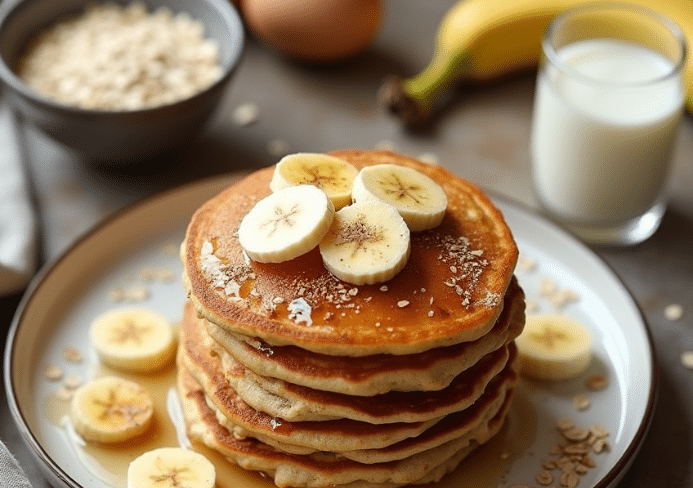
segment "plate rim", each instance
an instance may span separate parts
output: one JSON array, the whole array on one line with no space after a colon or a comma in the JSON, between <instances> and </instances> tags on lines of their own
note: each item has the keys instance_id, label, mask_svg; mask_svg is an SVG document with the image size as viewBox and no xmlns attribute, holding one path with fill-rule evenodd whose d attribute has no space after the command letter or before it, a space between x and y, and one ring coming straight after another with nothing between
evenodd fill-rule
<instances>
[{"instance_id":1,"label":"plate rim","mask_svg":"<svg viewBox=\"0 0 693 488\"><path fill-rule=\"evenodd\" d=\"M644 441L651 426L659 394L659 383L658 362L651 327L642 308L620 274L592 248L567 229L552 221L539 210L513 198L490 191L485 191L493 201L503 202L527 214L544 225L551 228L595 259L609 272L622 288L641 320L650 357L650 373L651 387L648 397L643 417L633 438L624 452L613 466L593 488L613 488L613 483L619 481L625 474L637 455Z\"/></svg>"},{"instance_id":2,"label":"plate rim","mask_svg":"<svg viewBox=\"0 0 693 488\"><path fill-rule=\"evenodd\" d=\"M117 221L156 201L184 192L200 191L204 188L230 183L250 173L251 169L234 171L205 177L158 191L125 205L102 219L83 233L56 257L42 266L25 290L16 310L7 333L3 362L3 378L8 407L24 444L32 451L43 474L52 480L57 479L70 488L85 488L57 464L41 445L31 431L28 423L19 408L12 373L12 364L15 353L16 337L24 317L38 292L48 277L70 256L81 248L83 244ZM651 385L643 416L632 440L607 473L595 484L595 488L607 488L624 476L640 449L651 426L659 393L658 363L651 328L642 309L618 272L595 251L567 230L553 222L537 210L520 201L493 191L484 190L495 204L501 202L521 212L570 241L606 269L623 291L640 318L650 356L650 379Z\"/></svg>"},{"instance_id":3,"label":"plate rim","mask_svg":"<svg viewBox=\"0 0 693 488\"><path fill-rule=\"evenodd\" d=\"M40 462L39 467L46 477L54 477L71 488L86 488L73 478L53 460L41 445L36 437L32 432L26 419L20 410L11 372L17 333L25 315L31 305L32 301L47 279L63 262L89 240L118 220L156 201L179 193L209 186L218 185L225 181L232 182L235 178L239 178L249 172L241 170L202 178L156 192L127 204L108 215L81 234L57 256L43 265L31 280L21 298L14 315L7 333L3 361L3 380L7 402L13 421L19 432L24 443Z\"/></svg>"}]
</instances>

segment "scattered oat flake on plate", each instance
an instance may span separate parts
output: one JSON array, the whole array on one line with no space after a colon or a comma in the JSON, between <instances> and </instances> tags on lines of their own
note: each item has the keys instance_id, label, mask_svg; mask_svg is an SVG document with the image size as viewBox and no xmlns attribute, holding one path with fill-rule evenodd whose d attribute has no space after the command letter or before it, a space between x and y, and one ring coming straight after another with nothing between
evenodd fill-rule
<instances>
[{"instance_id":1,"label":"scattered oat flake on plate","mask_svg":"<svg viewBox=\"0 0 693 488\"><path fill-rule=\"evenodd\" d=\"M109 300L114 303L127 302L140 302L149 298L150 294L149 289L143 286L136 286L129 289L117 288L110 291L108 296Z\"/></svg>"},{"instance_id":2,"label":"scattered oat flake on plate","mask_svg":"<svg viewBox=\"0 0 693 488\"><path fill-rule=\"evenodd\" d=\"M66 347L63 352L64 357L68 362L75 363L80 363L83 358L82 354L80 350L74 347Z\"/></svg>"},{"instance_id":3,"label":"scattered oat flake on plate","mask_svg":"<svg viewBox=\"0 0 693 488\"><path fill-rule=\"evenodd\" d=\"M109 292L108 297L109 301L113 303L117 303L121 302L125 300L125 291L121 288L115 288Z\"/></svg>"},{"instance_id":4,"label":"scattered oat flake on plate","mask_svg":"<svg viewBox=\"0 0 693 488\"><path fill-rule=\"evenodd\" d=\"M565 307L568 303L574 302L578 300L579 296L574 290L566 289L561 289L563 290L558 290L548 297L549 299L556 308L561 309Z\"/></svg>"},{"instance_id":5,"label":"scattered oat flake on plate","mask_svg":"<svg viewBox=\"0 0 693 488\"><path fill-rule=\"evenodd\" d=\"M173 280L174 276L174 271L168 268L150 267L146 267L141 269L139 273L139 278L143 280L148 282L155 281L167 282Z\"/></svg>"},{"instance_id":6,"label":"scattered oat flake on plate","mask_svg":"<svg viewBox=\"0 0 693 488\"><path fill-rule=\"evenodd\" d=\"M590 407L590 401L589 397L585 394L577 394L573 399L573 403L576 409L580 411L584 411Z\"/></svg>"},{"instance_id":7,"label":"scattered oat flake on plate","mask_svg":"<svg viewBox=\"0 0 693 488\"><path fill-rule=\"evenodd\" d=\"M74 391L73 389L68 388L64 385L61 385L55 392L55 396L58 400L66 402L68 402L72 399Z\"/></svg>"},{"instance_id":8,"label":"scattered oat flake on plate","mask_svg":"<svg viewBox=\"0 0 693 488\"><path fill-rule=\"evenodd\" d=\"M585 386L589 389L593 391L597 391L605 389L608 385L608 381L606 376L599 374L595 374L588 377L585 381Z\"/></svg>"},{"instance_id":9,"label":"scattered oat flake on plate","mask_svg":"<svg viewBox=\"0 0 693 488\"><path fill-rule=\"evenodd\" d=\"M148 289L144 287L140 286L139 287L135 287L128 291L128 298L133 301L143 301L149 298L150 293Z\"/></svg>"},{"instance_id":10,"label":"scattered oat flake on plate","mask_svg":"<svg viewBox=\"0 0 693 488\"><path fill-rule=\"evenodd\" d=\"M169 242L164 244L161 248L161 252L165 255L171 257L177 258L179 253L179 245L173 242Z\"/></svg>"},{"instance_id":11,"label":"scattered oat flake on plate","mask_svg":"<svg viewBox=\"0 0 693 488\"><path fill-rule=\"evenodd\" d=\"M672 321L676 321L680 320L683 316L684 310L682 305L675 303L669 305L665 307L664 311L664 315L667 320Z\"/></svg>"},{"instance_id":12,"label":"scattered oat flake on plate","mask_svg":"<svg viewBox=\"0 0 693 488\"><path fill-rule=\"evenodd\" d=\"M560 418L556 423L556 427L561 431L565 431L574 427L574 423L572 419L568 418Z\"/></svg>"},{"instance_id":13,"label":"scattered oat flake on plate","mask_svg":"<svg viewBox=\"0 0 693 488\"><path fill-rule=\"evenodd\" d=\"M543 471L539 471L535 477L536 481L541 485L546 486L550 485L553 481L554 480L553 476L550 472L546 470L541 470Z\"/></svg>"},{"instance_id":14,"label":"scattered oat flake on plate","mask_svg":"<svg viewBox=\"0 0 693 488\"><path fill-rule=\"evenodd\" d=\"M540 468L535 477L535 481L542 486L548 486L566 488L574 488L580 483L580 477L588 473L590 469L595 467L596 463L590 455L591 451L598 454L608 449L607 438L609 434L605 428L595 425L588 429L575 425L571 418L563 418L556 421L556 426L564 440L556 445L549 452L550 458L541 459ZM554 474L554 470L559 472Z\"/></svg>"},{"instance_id":15,"label":"scattered oat flake on plate","mask_svg":"<svg viewBox=\"0 0 693 488\"><path fill-rule=\"evenodd\" d=\"M63 370L59 367L54 365L50 365L46 367L44 374L46 378L52 381L56 381L62 379L63 375Z\"/></svg>"},{"instance_id":16,"label":"scattered oat flake on plate","mask_svg":"<svg viewBox=\"0 0 693 488\"><path fill-rule=\"evenodd\" d=\"M65 378L63 384L67 389L74 390L78 388L83 384L83 380L80 376L76 375L72 375Z\"/></svg>"},{"instance_id":17,"label":"scattered oat flake on plate","mask_svg":"<svg viewBox=\"0 0 693 488\"><path fill-rule=\"evenodd\" d=\"M580 442L586 440L590 434L590 430L585 428L577 427L573 427L562 432L563 436L568 440L575 442Z\"/></svg>"},{"instance_id":18,"label":"scattered oat flake on plate","mask_svg":"<svg viewBox=\"0 0 693 488\"><path fill-rule=\"evenodd\" d=\"M539 280L538 286L538 292L543 296L547 297L554 293L557 289L557 286L554 280L548 277L544 277Z\"/></svg>"},{"instance_id":19,"label":"scattered oat flake on plate","mask_svg":"<svg viewBox=\"0 0 693 488\"><path fill-rule=\"evenodd\" d=\"M517 266L518 270L527 272L532 271L536 268L536 261L533 259L526 256L519 256Z\"/></svg>"},{"instance_id":20,"label":"scattered oat flake on plate","mask_svg":"<svg viewBox=\"0 0 693 488\"><path fill-rule=\"evenodd\" d=\"M525 312L529 314L533 313L537 313L539 311L539 307L538 303L534 300L528 299L525 304Z\"/></svg>"},{"instance_id":21,"label":"scattered oat flake on plate","mask_svg":"<svg viewBox=\"0 0 693 488\"><path fill-rule=\"evenodd\" d=\"M579 482L579 478L576 472L572 471L568 471L561 474L560 481L561 487L570 488L575 488Z\"/></svg>"}]
</instances>

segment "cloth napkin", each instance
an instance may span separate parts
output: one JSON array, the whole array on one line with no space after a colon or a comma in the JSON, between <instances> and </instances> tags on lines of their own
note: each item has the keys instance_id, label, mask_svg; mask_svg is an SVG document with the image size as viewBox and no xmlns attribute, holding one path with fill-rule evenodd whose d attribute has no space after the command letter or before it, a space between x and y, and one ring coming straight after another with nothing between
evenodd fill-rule
<instances>
[{"instance_id":1,"label":"cloth napkin","mask_svg":"<svg viewBox=\"0 0 693 488\"><path fill-rule=\"evenodd\" d=\"M19 144L19 129L14 115L6 104L0 99L0 296L18 291L25 287L35 272L37 264L37 218L31 196L27 174L22 157L22 151Z\"/></svg>"},{"instance_id":2,"label":"cloth napkin","mask_svg":"<svg viewBox=\"0 0 693 488\"><path fill-rule=\"evenodd\" d=\"M0 442L0 486L4 487L21 488L32 488L25 474L15 459L2 442Z\"/></svg>"}]
</instances>

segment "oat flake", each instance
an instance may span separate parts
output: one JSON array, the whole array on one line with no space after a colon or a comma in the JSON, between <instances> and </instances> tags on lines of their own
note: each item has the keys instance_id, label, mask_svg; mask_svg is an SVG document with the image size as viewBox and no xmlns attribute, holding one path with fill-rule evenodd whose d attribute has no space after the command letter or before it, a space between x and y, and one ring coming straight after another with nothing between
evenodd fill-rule
<instances>
[{"instance_id":1,"label":"oat flake","mask_svg":"<svg viewBox=\"0 0 693 488\"><path fill-rule=\"evenodd\" d=\"M51 365L52 366L47 366L45 370L45 374L46 378L52 381L56 381L62 379L63 375L63 372L61 368L57 366Z\"/></svg>"},{"instance_id":2,"label":"oat flake","mask_svg":"<svg viewBox=\"0 0 693 488\"><path fill-rule=\"evenodd\" d=\"M310 305L301 297L295 299L288 305L289 315L289 319L293 320L297 323L305 322L307 326L311 327L313 323L311 315L312 313L312 309Z\"/></svg>"}]
</instances>

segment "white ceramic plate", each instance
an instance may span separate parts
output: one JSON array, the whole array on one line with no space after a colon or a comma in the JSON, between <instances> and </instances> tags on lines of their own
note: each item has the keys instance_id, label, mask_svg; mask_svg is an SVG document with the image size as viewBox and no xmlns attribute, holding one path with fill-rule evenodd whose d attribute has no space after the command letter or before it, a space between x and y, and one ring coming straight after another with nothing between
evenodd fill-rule
<instances>
[{"instance_id":1,"label":"white ceramic plate","mask_svg":"<svg viewBox=\"0 0 693 488\"><path fill-rule=\"evenodd\" d=\"M181 269L177 251L192 212L203 202L238 177L232 175L199 182L152 197L118 214L89 233L34 281L23 300L10 331L5 356L5 379L8 401L19 430L49 480L57 487L82 488L124 487L127 462L143 450L176 440L175 427L168 418L176 412L163 400L161 420L151 441L136 448L98 449L80 445L61 420L67 409L55 396L63 383L77 377L85 381L99 372L87 338L88 325L96 313L129 303L113 303L113 292L119 290L137 305L156 310L177 323L186 298L178 279ZM530 211L501 198L495 198L517 239L522 257L534 261L533 269L518 269L517 274L529 300L537 304L541 312L554 312L554 305L537 291L545 278L551 279L559 289L573 289L579 298L561 311L589 326L595 335L595 359L583 377L559 385L521 381L508 423L498 437L469 459L462 475L446 477L439 486L484 488L524 483L533 484L541 460L558 441L555 421L568 416L581 426L601 425L609 430L609 451L595 456L598 465L583 476L580 486L614 486L629 466L644 437L652 415L656 386L652 345L644 319L629 293L612 271L585 246ZM269 486L266 481L231 467L222 467L219 487ZM583 379L596 372L609 378L608 388L598 392L589 392L590 408L578 412L572 403L575 395L587 392ZM173 384L171 371L147 379L147 385L164 392ZM62 380L50 380L45 373L47 366L58 366L65 372ZM67 347L77 348L85 356L81 362L69 361L64 354ZM162 270L172 271L177 278L164 279L156 273ZM144 269L154 273L154 279L141 276Z\"/></svg>"}]
</instances>

